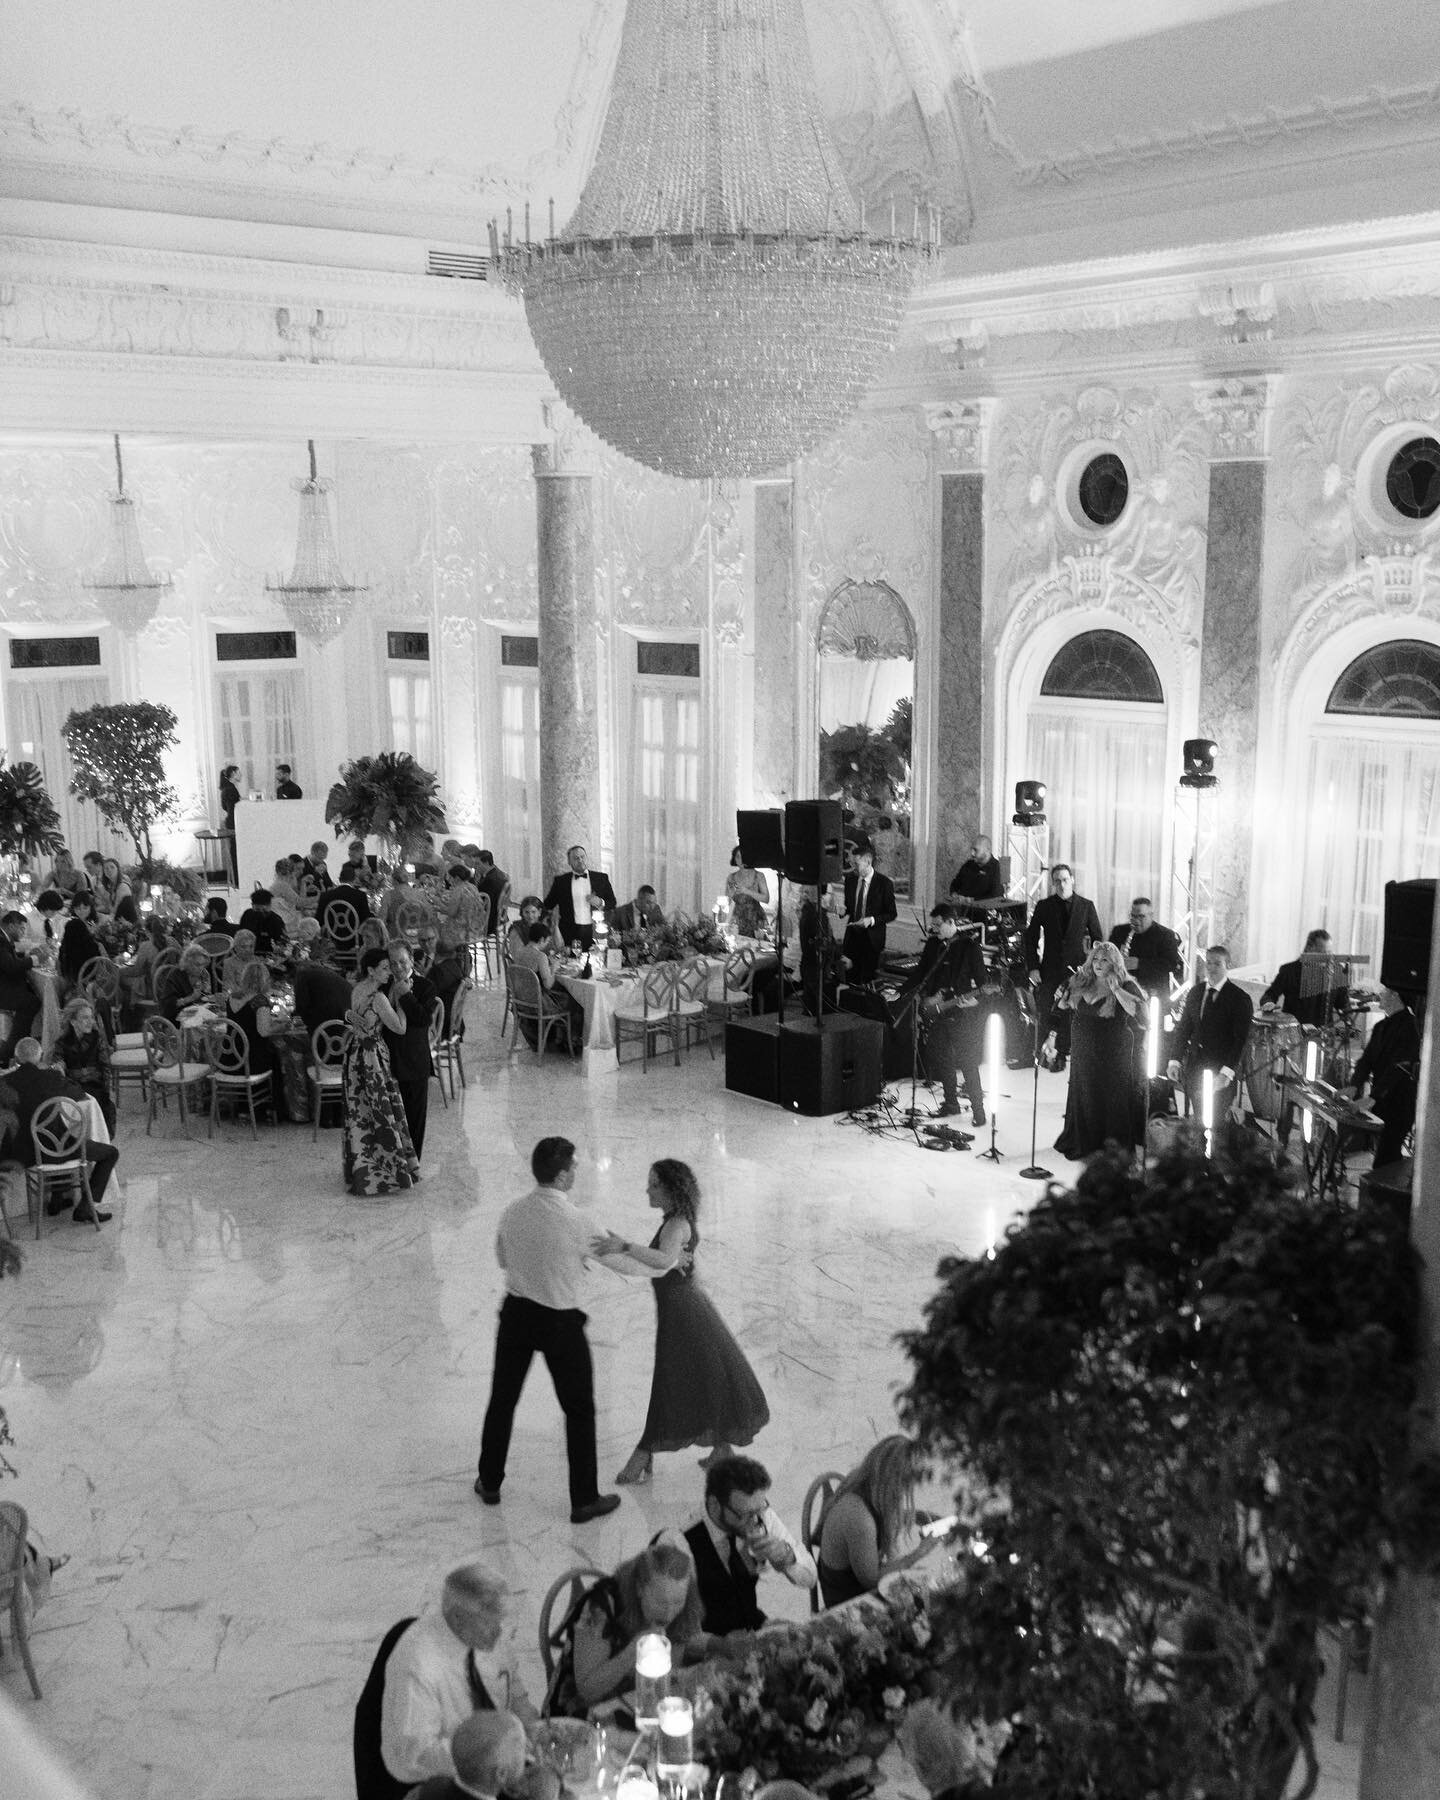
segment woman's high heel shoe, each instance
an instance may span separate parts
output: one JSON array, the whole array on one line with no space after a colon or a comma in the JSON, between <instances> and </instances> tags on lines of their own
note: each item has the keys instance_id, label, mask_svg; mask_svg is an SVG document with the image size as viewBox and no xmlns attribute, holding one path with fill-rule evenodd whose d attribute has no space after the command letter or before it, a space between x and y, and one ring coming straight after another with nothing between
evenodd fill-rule
<instances>
[{"instance_id":1,"label":"woman's high heel shoe","mask_svg":"<svg viewBox=\"0 0 1440 1800\"><path fill-rule=\"evenodd\" d=\"M617 1485L637 1485L651 1481L653 1466L651 1453L638 1448L631 1455L627 1462L615 1478Z\"/></svg>"},{"instance_id":2,"label":"woman's high heel shoe","mask_svg":"<svg viewBox=\"0 0 1440 1800\"><path fill-rule=\"evenodd\" d=\"M716 1444L706 1456L699 1459L699 1466L706 1471L717 1462L731 1456L733 1452L728 1444L722 1442Z\"/></svg>"}]
</instances>

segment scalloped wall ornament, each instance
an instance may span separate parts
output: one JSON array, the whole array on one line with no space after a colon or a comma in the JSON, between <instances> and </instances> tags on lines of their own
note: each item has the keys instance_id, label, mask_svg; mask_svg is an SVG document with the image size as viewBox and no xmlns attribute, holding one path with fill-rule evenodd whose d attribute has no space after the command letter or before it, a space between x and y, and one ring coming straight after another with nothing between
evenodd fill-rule
<instances>
[{"instance_id":1,"label":"scalloped wall ornament","mask_svg":"<svg viewBox=\"0 0 1440 1800\"><path fill-rule=\"evenodd\" d=\"M929 432L915 409L891 412L862 413L833 441L805 462L801 494L800 527L801 555L808 579L807 612L809 630L813 638L825 600L841 579L887 580L902 594L928 593L931 553L931 480Z\"/></svg>"},{"instance_id":2,"label":"scalloped wall ornament","mask_svg":"<svg viewBox=\"0 0 1440 1800\"><path fill-rule=\"evenodd\" d=\"M1404 621L1422 618L1440 628L1440 554L1406 545L1383 555L1368 555L1336 581L1301 601L1290 627L1272 654L1273 691L1284 698L1295 694L1307 665L1340 633L1365 622L1392 621L1403 635Z\"/></svg>"}]
</instances>

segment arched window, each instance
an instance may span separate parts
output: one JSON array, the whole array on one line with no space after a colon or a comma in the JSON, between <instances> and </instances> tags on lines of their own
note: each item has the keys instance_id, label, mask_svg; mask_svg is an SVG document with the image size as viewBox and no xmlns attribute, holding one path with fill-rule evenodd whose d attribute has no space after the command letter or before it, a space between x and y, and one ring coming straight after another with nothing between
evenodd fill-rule
<instances>
[{"instance_id":1,"label":"arched window","mask_svg":"<svg viewBox=\"0 0 1440 1800\"><path fill-rule=\"evenodd\" d=\"M1362 714L1413 717L1440 720L1440 648L1420 640L1401 640L1384 643L1354 659L1335 683L1325 707L1328 714Z\"/></svg>"},{"instance_id":2,"label":"arched window","mask_svg":"<svg viewBox=\"0 0 1440 1800\"><path fill-rule=\"evenodd\" d=\"M1063 646L1050 663L1041 686L1042 696L1111 700L1163 705L1164 695L1160 679L1151 660L1133 639L1112 630L1095 630L1079 634Z\"/></svg>"},{"instance_id":3,"label":"arched window","mask_svg":"<svg viewBox=\"0 0 1440 1800\"><path fill-rule=\"evenodd\" d=\"M1153 662L1137 642L1120 631L1097 629L1079 633L1060 648L1049 664L1028 718L1024 775L1047 783L1051 859L1072 862L1080 891L1093 898L1106 925L1123 918L1134 895L1161 893L1168 798L1166 774L1167 730L1164 690Z\"/></svg>"}]
</instances>

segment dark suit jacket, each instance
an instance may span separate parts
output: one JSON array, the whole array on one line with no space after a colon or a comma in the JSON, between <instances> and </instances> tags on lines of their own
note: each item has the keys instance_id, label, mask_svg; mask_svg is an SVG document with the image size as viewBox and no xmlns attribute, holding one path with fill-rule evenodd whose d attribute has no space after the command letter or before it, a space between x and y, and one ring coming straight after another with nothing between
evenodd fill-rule
<instances>
[{"instance_id":1,"label":"dark suit jacket","mask_svg":"<svg viewBox=\"0 0 1440 1800\"><path fill-rule=\"evenodd\" d=\"M1171 1039L1170 1054L1189 1070L1208 1068L1217 1072L1222 1066L1239 1070L1254 1011L1250 996L1228 979L1218 993L1212 996L1201 1017L1202 1001L1207 990L1204 982L1196 984L1188 993L1179 1022Z\"/></svg>"},{"instance_id":2,"label":"dark suit jacket","mask_svg":"<svg viewBox=\"0 0 1440 1800\"><path fill-rule=\"evenodd\" d=\"M500 898L509 883L508 873L498 867L492 867L486 875L478 881L477 885L480 891L488 896L490 901L490 920L487 935L496 936L504 925L499 916Z\"/></svg>"},{"instance_id":3,"label":"dark suit jacket","mask_svg":"<svg viewBox=\"0 0 1440 1800\"><path fill-rule=\"evenodd\" d=\"M1306 971L1300 958L1279 966L1276 977L1262 995L1260 1004L1265 1005L1278 1000L1283 1010L1295 1018L1300 1025L1324 1025L1327 1009L1325 990L1302 995L1302 985ZM1329 1009L1332 1014L1348 1007L1348 991L1342 983L1329 992Z\"/></svg>"},{"instance_id":4,"label":"dark suit jacket","mask_svg":"<svg viewBox=\"0 0 1440 1800\"><path fill-rule=\"evenodd\" d=\"M407 1029L402 1035L383 1028L381 1035L389 1050L392 1074L397 1082L416 1082L428 1080L433 1071L428 1041L428 1027L437 992L428 979L416 974L410 992L396 1001L392 1000L406 1020Z\"/></svg>"},{"instance_id":5,"label":"dark suit jacket","mask_svg":"<svg viewBox=\"0 0 1440 1800\"><path fill-rule=\"evenodd\" d=\"M262 958L268 955L275 945L286 941L288 934L283 920L272 911L265 912L256 907L249 907L242 913L238 929L251 931L255 936L257 954Z\"/></svg>"},{"instance_id":6,"label":"dark suit jacket","mask_svg":"<svg viewBox=\"0 0 1440 1800\"><path fill-rule=\"evenodd\" d=\"M620 905L613 914L610 921L613 932L633 932L642 928L642 922L637 915L636 903L632 900ZM653 902L643 925L658 925L664 922L663 910L657 902Z\"/></svg>"},{"instance_id":7,"label":"dark suit jacket","mask_svg":"<svg viewBox=\"0 0 1440 1800\"><path fill-rule=\"evenodd\" d=\"M18 1063L0 1079L14 1096L17 1121L12 1144L13 1154L29 1165L37 1161L32 1132L33 1116L44 1101L61 1095L83 1102L87 1097L85 1090L58 1070L40 1068L34 1064Z\"/></svg>"},{"instance_id":8,"label":"dark suit jacket","mask_svg":"<svg viewBox=\"0 0 1440 1800\"><path fill-rule=\"evenodd\" d=\"M1357 1089L1370 1079L1372 1096L1378 1108L1400 1093L1414 1098L1420 1065L1421 1045L1418 1022L1414 1013L1406 1008L1381 1019L1376 1025L1354 1070L1352 1080Z\"/></svg>"},{"instance_id":9,"label":"dark suit jacket","mask_svg":"<svg viewBox=\"0 0 1440 1800\"><path fill-rule=\"evenodd\" d=\"M1115 926L1109 940L1137 959L1137 967L1133 974L1139 986L1165 1000L1169 997L1171 977L1178 979L1183 976L1185 967L1178 934L1155 922L1144 933L1133 935L1127 922Z\"/></svg>"},{"instance_id":10,"label":"dark suit jacket","mask_svg":"<svg viewBox=\"0 0 1440 1800\"><path fill-rule=\"evenodd\" d=\"M297 800L303 797L303 791L292 779L278 784L275 797L279 800Z\"/></svg>"},{"instance_id":11,"label":"dark suit jacket","mask_svg":"<svg viewBox=\"0 0 1440 1800\"><path fill-rule=\"evenodd\" d=\"M333 885L322 893L318 902L315 916L323 931L330 932L327 916L330 907L338 902L346 902L355 908L358 921L362 923L371 916L371 908L368 896L363 890L347 883L342 882Z\"/></svg>"},{"instance_id":12,"label":"dark suit jacket","mask_svg":"<svg viewBox=\"0 0 1440 1800\"><path fill-rule=\"evenodd\" d=\"M557 914L562 939L568 943L573 936L575 925L571 888L572 872L568 869L553 879L543 903L547 913L553 911ZM617 904L611 881L603 872L592 868L588 872L592 897L592 919L595 907L600 907L608 914L613 913Z\"/></svg>"},{"instance_id":13,"label":"dark suit jacket","mask_svg":"<svg viewBox=\"0 0 1440 1800\"><path fill-rule=\"evenodd\" d=\"M1037 902L1025 931L1026 968L1039 970L1042 980L1057 984L1084 962L1086 954L1085 939L1093 945L1103 939L1103 929L1093 902L1077 893L1067 902L1052 894ZM1066 925L1066 906L1070 909Z\"/></svg>"},{"instance_id":14,"label":"dark suit jacket","mask_svg":"<svg viewBox=\"0 0 1440 1800\"><path fill-rule=\"evenodd\" d=\"M293 977L296 1010L310 1034L322 1023L344 1020L351 1003L352 986L339 970L321 963L307 962L296 967Z\"/></svg>"},{"instance_id":15,"label":"dark suit jacket","mask_svg":"<svg viewBox=\"0 0 1440 1800\"><path fill-rule=\"evenodd\" d=\"M983 866L975 858L968 859L961 865L950 885L950 893L961 898L978 899L999 898L1004 895L1000 859L993 857Z\"/></svg>"},{"instance_id":16,"label":"dark suit jacket","mask_svg":"<svg viewBox=\"0 0 1440 1800\"><path fill-rule=\"evenodd\" d=\"M28 955L17 950L7 932L0 930L0 1008L9 1011L23 1010L27 1007L39 1007L39 994L32 982L30 972L33 965Z\"/></svg>"},{"instance_id":17,"label":"dark suit jacket","mask_svg":"<svg viewBox=\"0 0 1440 1800\"><path fill-rule=\"evenodd\" d=\"M886 927L897 915L893 884L887 876L875 869L870 877L866 901L866 914L875 921L871 927L865 928L863 935L869 938L877 954L884 949L886 938ZM844 877L844 896L847 919L846 933L860 929L851 922L859 888L859 872L852 871Z\"/></svg>"}]
</instances>

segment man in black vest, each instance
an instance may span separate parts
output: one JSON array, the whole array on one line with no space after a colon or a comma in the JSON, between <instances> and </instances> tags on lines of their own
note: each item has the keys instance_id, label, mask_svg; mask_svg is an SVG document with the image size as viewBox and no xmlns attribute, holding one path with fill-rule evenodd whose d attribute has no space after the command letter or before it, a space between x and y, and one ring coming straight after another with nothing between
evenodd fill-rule
<instances>
[{"instance_id":1,"label":"man in black vest","mask_svg":"<svg viewBox=\"0 0 1440 1800\"><path fill-rule=\"evenodd\" d=\"M759 1576L769 1567L797 1586L813 1590L818 1579L814 1558L796 1542L769 1503L770 1475L758 1461L742 1455L718 1459L707 1472L704 1515L682 1535L694 1563L702 1609L702 1630L715 1635L757 1631L766 1621L756 1599Z\"/></svg>"}]
</instances>

